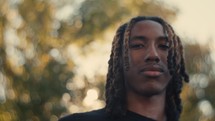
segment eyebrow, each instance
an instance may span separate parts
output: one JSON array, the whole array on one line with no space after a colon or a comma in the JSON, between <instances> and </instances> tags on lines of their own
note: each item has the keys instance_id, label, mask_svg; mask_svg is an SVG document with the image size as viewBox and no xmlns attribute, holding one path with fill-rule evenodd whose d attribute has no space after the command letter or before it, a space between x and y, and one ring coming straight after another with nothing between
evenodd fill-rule
<instances>
[{"instance_id":1,"label":"eyebrow","mask_svg":"<svg viewBox=\"0 0 215 121\"><path fill-rule=\"evenodd\" d=\"M130 39L131 40L144 40L142 41L149 39L147 37L143 36L135 36Z\"/></svg>"},{"instance_id":2,"label":"eyebrow","mask_svg":"<svg viewBox=\"0 0 215 121\"><path fill-rule=\"evenodd\" d=\"M156 39L158 40L165 40L166 42L170 42L168 40L168 36L161 36Z\"/></svg>"},{"instance_id":3,"label":"eyebrow","mask_svg":"<svg viewBox=\"0 0 215 121\"><path fill-rule=\"evenodd\" d=\"M131 40L140 40L144 41L148 39L146 36L135 36L130 39ZM159 37L155 39L157 40L165 40L166 42L170 42L168 40L168 36L159 36Z\"/></svg>"}]
</instances>

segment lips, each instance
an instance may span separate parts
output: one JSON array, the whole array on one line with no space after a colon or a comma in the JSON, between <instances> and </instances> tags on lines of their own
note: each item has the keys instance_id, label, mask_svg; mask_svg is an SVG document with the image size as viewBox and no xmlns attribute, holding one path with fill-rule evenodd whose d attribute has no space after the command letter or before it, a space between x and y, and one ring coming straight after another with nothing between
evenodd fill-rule
<instances>
[{"instance_id":1,"label":"lips","mask_svg":"<svg viewBox=\"0 0 215 121\"><path fill-rule=\"evenodd\" d=\"M161 67L157 66L149 66L147 67L146 67L140 70L142 71L139 71L145 75L145 76L150 77L157 77L161 76L164 71Z\"/></svg>"}]
</instances>

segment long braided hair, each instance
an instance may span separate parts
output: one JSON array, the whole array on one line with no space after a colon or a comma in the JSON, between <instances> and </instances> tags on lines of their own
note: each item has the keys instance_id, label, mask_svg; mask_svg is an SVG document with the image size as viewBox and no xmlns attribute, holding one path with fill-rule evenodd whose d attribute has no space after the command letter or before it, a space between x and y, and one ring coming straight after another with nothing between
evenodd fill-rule
<instances>
[{"instance_id":1,"label":"long braided hair","mask_svg":"<svg viewBox=\"0 0 215 121\"><path fill-rule=\"evenodd\" d=\"M108 70L106 84L106 93L105 91L106 99L106 105L105 109L108 114L113 118L120 117L125 115L127 110L126 103L126 92L124 83L123 68L127 69L129 68L129 64L128 47L129 39L132 27L139 21L150 20L160 23L163 27L163 31L168 35L168 39L170 46L167 59L169 71L172 77L167 87L166 104L165 109L168 121L178 121L182 110L181 100L180 95L183 85L183 81L189 82L189 77L185 69L185 65L183 55L183 47L180 39L175 33L172 27L166 22L162 19L158 17L154 17L138 16L139 17L132 18L129 23L126 23L120 26L117 31L112 43L112 48L110 58L108 62L109 65Z\"/></svg>"}]
</instances>

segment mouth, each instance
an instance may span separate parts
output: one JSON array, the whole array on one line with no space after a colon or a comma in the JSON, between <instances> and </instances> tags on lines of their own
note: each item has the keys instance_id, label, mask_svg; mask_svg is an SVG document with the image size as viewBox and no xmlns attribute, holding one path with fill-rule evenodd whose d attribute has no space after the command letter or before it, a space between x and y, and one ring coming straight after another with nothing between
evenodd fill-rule
<instances>
[{"instance_id":1,"label":"mouth","mask_svg":"<svg viewBox=\"0 0 215 121\"><path fill-rule=\"evenodd\" d=\"M164 71L162 68L155 66L149 66L151 67L147 67L142 69L141 70L140 72L144 75L148 77L158 77L162 75Z\"/></svg>"}]
</instances>

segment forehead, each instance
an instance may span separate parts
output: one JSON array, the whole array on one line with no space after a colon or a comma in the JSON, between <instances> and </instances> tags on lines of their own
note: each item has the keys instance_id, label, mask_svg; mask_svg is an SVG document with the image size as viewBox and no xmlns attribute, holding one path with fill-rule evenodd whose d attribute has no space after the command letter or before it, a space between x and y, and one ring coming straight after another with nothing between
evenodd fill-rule
<instances>
[{"instance_id":1,"label":"forehead","mask_svg":"<svg viewBox=\"0 0 215 121\"><path fill-rule=\"evenodd\" d=\"M163 36L164 34L163 27L160 23L150 20L145 20L137 22L132 28L131 31L131 36L138 36L142 35L147 36L153 36L151 35L157 36L155 35L159 36Z\"/></svg>"}]
</instances>

